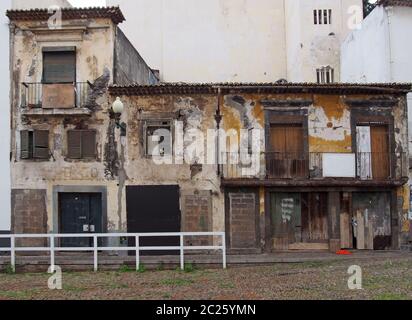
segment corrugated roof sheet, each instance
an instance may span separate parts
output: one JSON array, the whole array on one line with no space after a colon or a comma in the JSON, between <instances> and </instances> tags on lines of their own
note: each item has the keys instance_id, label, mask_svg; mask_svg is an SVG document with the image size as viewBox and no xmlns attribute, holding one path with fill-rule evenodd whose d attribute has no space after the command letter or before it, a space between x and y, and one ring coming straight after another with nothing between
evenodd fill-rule
<instances>
[{"instance_id":1,"label":"corrugated roof sheet","mask_svg":"<svg viewBox=\"0 0 412 320\"><path fill-rule=\"evenodd\" d=\"M225 93L230 92L273 93L313 93L336 94L405 94L412 91L412 84L401 83L372 83L368 84L350 83L318 84L316 83L161 83L153 85L141 85L135 84L124 86L114 85L109 88L110 94L115 95L150 95L173 94L197 94L201 93L210 94L217 94L220 87Z\"/></svg>"},{"instance_id":2,"label":"corrugated roof sheet","mask_svg":"<svg viewBox=\"0 0 412 320\"><path fill-rule=\"evenodd\" d=\"M63 20L76 19L103 18L109 18L114 22L112 23L118 24L126 20L121 10L118 6L113 6L111 7L99 7L77 8L62 8L62 16ZM25 9L21 10L7 10L6 15L11 21L37 21L48 20L54 13L49 13L48 9Z\"/></svg>"}]
</instances>

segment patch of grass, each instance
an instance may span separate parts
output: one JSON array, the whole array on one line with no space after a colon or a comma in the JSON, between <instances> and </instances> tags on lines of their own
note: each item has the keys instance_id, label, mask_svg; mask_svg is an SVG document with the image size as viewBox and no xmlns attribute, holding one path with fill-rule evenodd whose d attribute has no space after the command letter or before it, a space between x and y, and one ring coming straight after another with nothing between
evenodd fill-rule
<instances>
[{"instance_id":1,"label":"patch of grass","mask_svg":"<svg viewBox=\"0 0 412 320\"><path fill-rule=\"evenodd\" d=\"M14 272L13 268L11 264L6 264L4 268L4 273L7 274L15 274L15 270Z\"/></svg>"},{"instance_id":2,"label":"patch of grass","mask_svg":"<svg viewBox=\"0 0 412 320\"><path fill-rule=\"evenodd\" d=\"M221 283L219 287L222 289L234 289L236 287L234 283L230 283L229 282L225 283Z\"/></svg>"},{"instance_id":3,"label":"patch of grass","mask_svg":"<svg viewBox=\"0 0 412 320\"><path fill-rule=\"evenodd\" d=\"M73 286L67 285L63 285L63 289L64 291L73 292L82 292L86 291L86 288L84 288Z\"/></svg>"},{"instance_id":4,"label":"patch of grass","mask_svg":"<svg viewBox=\"0 0 412 320\"><path fill-rule=\"evenodd\" d=\"M171 299L172 295L169 293L164 293L163 295L163 299Z\"/></svg>"},{"instance_id":5,"label":"patch of grass","mask_svg":"<svg viewBox=\"0 0 412 320\"><path fill-rule=\"evenodd\" d=\"M137 272L140 273L145 273L147 271L145 266L142 264L140 264L138 269Z\"/></svg>"},{"instance_id":6,"label":"patch of grass","mask_svg":"<svg viewBox=\"0 0 412 320\"><path fill-rule=\"evenodd\" d=\"M157 266L156 271L164 271L164 265L165 264L161 263Z\"/></svg>"},{"instance_id":7,"label":"patch of grass","mask_svg":"<svg viewBox=\"0 0 412 320\"><path fill-rule=\"evenodd\" d=\"M384 294L380 294L375 297L375 300L407 300L411 298L404 294L388 293L382 293Z\"/></svg>"},{"instance_id":8,"label":"patch of grass","mask_svg":"<svg viewBox=\"0 0 412 320\"><path fill-rule=\"evenodd\" d=\"M173 286L185 286L190 285L194 283L194 281L189 279L175 278L177 279L164 279L160 281L160 284L164 285Z\"/></svg>"},{"instance_id":9,"label":"patch of grass","mask_svg":"<svg viewBox=\"0 0 412 320\"><path fill-rule=\"evenodd\" d=\"M37 292L36 290L30 289L32 290L14 291L0 291L0 297L3 297L11 299L22 300L30 299L31 298L33 294Z\"/></svg>"},{"instance_id":10,"label":"patch of grass","mask_svg":"<svg viewBox=\"0 0 412 320\"><path fill-rule=\"evenodd\" d=\"M133 270L130 266L126 265L122 265L119 269L119 272L122 273L132 272Z\"/></svg>"},{"instance_id":11,"label":"patch of grass","mask_svg":"<svg viewBox=\"0 0 412 320\"><path fill-rule=\"evenodd\" d=\"M184 269L183 271L187 273L190 273L195 271L196 269L194 265L190 263L188 263L184 265Z\"/></svg>"}]
</instances>

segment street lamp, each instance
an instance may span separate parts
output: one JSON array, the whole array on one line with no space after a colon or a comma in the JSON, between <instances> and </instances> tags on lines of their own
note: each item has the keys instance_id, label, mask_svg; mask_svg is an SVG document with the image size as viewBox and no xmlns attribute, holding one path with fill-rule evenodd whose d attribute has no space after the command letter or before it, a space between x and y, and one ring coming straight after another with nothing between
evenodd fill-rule
<instances>
[{"instance_id":1,"label":"street lamp","mask_svg":"<svg viewBox=\"0 0 412 320\"><path fill-rule=\"evenodd\" d=\"M124 110L124 104L118 96L114 102L113 101L112 108L111 112L112 111L115 117L116 123L116 127L121 130L121 136L126 136L127 130L127 126L125 122L120 123L120 119L122 114Z\"/></svg>"}]
</instances>

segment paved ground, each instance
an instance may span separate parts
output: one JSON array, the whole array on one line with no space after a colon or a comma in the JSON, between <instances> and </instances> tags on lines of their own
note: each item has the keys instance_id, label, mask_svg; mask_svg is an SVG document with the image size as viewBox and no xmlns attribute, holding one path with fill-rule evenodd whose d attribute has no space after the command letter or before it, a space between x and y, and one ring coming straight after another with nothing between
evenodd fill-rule
<instances>
[{"instance_id":1,"label":"paved ground","mask_svg":"<svg viewBox=\"0 0 412 320\"><path fill-rule=\"evenodd\" d=\"M88 272L76 273L63 271L63 290L49 290L47 286L48 275L43 273L35 274L0 274L0 299L139 299L251 299L405 299L412 300L412 255L402 255L385 256L375 255L365 260L355 257L343 259L325 259L313 262L289 263L279 263L266 266L231 267L227 270L215 269L186 270L188 272L157 270L138 273L124 266L117 271L92 273ZM349 290L347 284L349 276L346 271L353 264L361 265L363 272L363 290Z\"/></svg>"}]
</instances>

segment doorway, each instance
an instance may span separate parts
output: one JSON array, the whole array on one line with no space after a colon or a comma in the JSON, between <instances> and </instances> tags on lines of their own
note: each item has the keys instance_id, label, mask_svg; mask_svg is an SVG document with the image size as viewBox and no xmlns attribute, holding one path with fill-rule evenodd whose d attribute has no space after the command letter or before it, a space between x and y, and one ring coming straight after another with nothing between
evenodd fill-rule
<instances>
[{"instance_id":1,"label":"doorway","mask_svg":"<svg viewBox=\"0 0 412 320\"><path fill-rule=\"evenodd\" d=\"M99 233L103 232L102 196L101 193L58 193L59 211L59 232L63 234L76 234ZM89 238L63 238L59 241L62 247L91 247L93 239Z\"/></svg>"},{"instance_id":2,"label":"doorway","mask_svg":"<svg viewBox=\"0 0 412 320\"><path fill-rule=\"evenodd\" d=\"M175 232L181 232L181 226L180 199L179 186L126 186L126 192L127 214L127 229L129 233L152 233ZM146 237L140 239L140 246L180 246L180 241L179 237ZM169 255L178 254L178 251L143 251L142 255ZM129 246L135 246L135 239L129 238ZM134 255L134 252L129 253Z\"/></svg>"},{"instance_id":3,"label":"doorway","mask_svg":"<svg viewBox=\"0 0 412 320\"><path fill-rule=\"evenodd\" d=\"M271 193L271 216L272 226L273 248L276 250L298 250L302 249L315 250L328 250L328 231L327 200L327 193L316 193Z\"/></svg>"}]
</instances>

